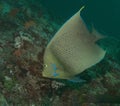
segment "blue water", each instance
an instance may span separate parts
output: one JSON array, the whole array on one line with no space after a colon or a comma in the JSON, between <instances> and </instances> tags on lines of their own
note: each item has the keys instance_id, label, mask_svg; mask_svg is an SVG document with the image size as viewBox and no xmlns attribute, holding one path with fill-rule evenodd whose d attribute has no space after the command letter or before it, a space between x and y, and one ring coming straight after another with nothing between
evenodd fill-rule
<instances>
[{"instance_id":1,"label":"blue water","mask_svg":"<svg viewBox=\"0 0 120 106\"><path fill-rule=\"evenodd\" d=\"M41 1L43 5L47 8L47 10L53 14L61 17L65 19L63 20L65 20L71 17L75 12L79 10L82 5L84 5L84 2L87 0L43 0Z\"/></svg>"}]
</instances>

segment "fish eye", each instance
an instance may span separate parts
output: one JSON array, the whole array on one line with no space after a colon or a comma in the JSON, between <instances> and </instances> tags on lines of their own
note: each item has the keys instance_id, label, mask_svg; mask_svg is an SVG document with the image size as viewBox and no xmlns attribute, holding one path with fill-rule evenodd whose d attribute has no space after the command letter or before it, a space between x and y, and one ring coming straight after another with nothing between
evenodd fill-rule
<instances>
[{"instance_id":1,"label":"fish eye","mask_svg":"<svg viewBox=\"0 0 120 106\"><path fill-rule=\"evenodd\" d=\"M43 67L46 68L47 66L47 64L44 64Z\"/></svg>"}]
</instances>

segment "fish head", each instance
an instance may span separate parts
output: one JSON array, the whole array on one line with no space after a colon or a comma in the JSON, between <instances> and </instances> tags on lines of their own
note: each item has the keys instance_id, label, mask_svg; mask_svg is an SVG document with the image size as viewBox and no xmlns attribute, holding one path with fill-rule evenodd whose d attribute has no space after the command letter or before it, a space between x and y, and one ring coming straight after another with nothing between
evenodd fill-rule
<instances>
[{"instance_id":1,"label":"fish head","mask_svg":"<svg viewBox=\"0 0 120 106\"><path fill-rule=\"evenodd\" d=\"M66 72L62 64L61 63L53 54L49 49L46 49L46 51L44 55L44 67L42 72L42 76L45 77L49 78L64 79L69 79L71 76L67 71Z\"/></svg>"}]
</instances>

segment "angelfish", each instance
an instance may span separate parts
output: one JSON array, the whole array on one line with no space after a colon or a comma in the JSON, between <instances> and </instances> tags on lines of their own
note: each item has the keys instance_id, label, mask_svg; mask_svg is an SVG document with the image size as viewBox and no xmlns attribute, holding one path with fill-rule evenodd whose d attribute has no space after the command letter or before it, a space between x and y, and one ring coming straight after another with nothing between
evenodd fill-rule
<instances>
[{"instance_id":1,"label":"angelfish","mask_svg":"<svg viewBox=\"0 0 120 106\"><path fill-rule=\"evenodd\" d=\"M65 79L74 79L74 76L82 72L100 62L104 57L106 53L107 52L95 43L97 40L101 39L101 36L97 36L91 35L91 34L86 27L80 15L80 11L82 10L79 10L76 14L71 17L68 21L66 21L63 25L58 31L47 46L44 56L44 63L46 66L43 71L42 74L44 77L50 78Z\"/></svg>"}]
</instances>

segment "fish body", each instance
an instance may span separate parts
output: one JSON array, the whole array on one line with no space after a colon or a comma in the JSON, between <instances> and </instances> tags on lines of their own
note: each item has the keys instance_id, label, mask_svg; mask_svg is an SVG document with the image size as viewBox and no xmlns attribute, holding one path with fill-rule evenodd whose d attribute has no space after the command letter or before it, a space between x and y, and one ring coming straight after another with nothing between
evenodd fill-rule
<instances>
[{"instance_id":1,"label":"fish body","mask_svg":"<svg viewBox=\"0 0 120 106\"><path fill-rule=\"evenodd\" d=\"M44 69L42 73L43 76L49 78L66 79L70 79L74 77L76 75L82 72L98 63L104 58L106 51L104 50L95 43L96 41L100 39L100 37L95 36L91 36L90 32L87 29L81 17L80 16L80 11L78 11L75 15L70 18L58 31L52 39L48 45L45 51L44 58L44 64L48 67L44 67Z\"/></svg>"}]
</instances>

